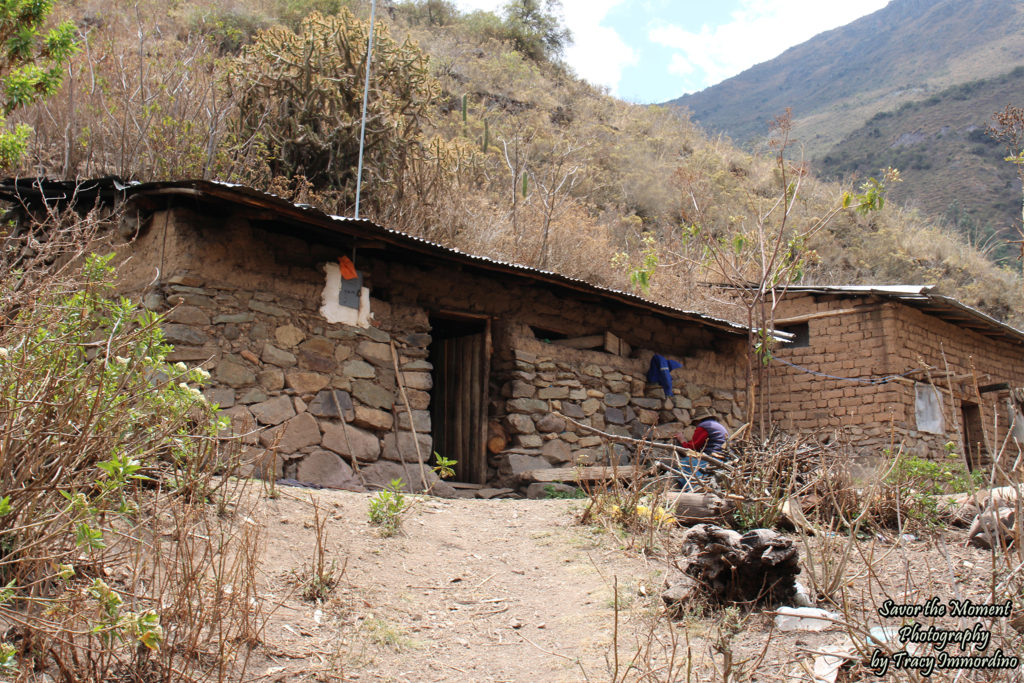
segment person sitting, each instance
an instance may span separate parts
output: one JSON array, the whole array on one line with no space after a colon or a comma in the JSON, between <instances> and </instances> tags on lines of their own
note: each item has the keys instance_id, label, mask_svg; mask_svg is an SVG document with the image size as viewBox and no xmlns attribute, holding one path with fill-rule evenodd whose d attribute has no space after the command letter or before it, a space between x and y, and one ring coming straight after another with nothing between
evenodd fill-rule
<instances>
[{"instance_id":1,"label":"person sitting","mask_svg":"<svg viewBox=\"0 0 1024 683\"><path fill-rule=\"evenodd\" d=\"M728 430L718 421L714 412L707 407L697 408L694 414L693 419L696 424L691 440L684 440L683 433L676 433L675 438L683 448L711 455L722 453L729 436ZM695 478L700 479L707 476L705 469L707 462L691 456L680 457L680 469L683 475L678 480L684 490L692 490Z\"/></svg>"}]
</instances>

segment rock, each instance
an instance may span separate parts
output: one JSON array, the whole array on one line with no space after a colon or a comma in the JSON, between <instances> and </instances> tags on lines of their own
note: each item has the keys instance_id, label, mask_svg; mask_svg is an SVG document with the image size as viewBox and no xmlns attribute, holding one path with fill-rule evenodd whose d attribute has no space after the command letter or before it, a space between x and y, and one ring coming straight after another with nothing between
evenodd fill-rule
<instances>
[{"instance_id":1,"label":"rock","mask_svg":"<svg viewBox=\"0 0 1024 683\"><path fill-rule=\"evenodd\" d=\"M595 398L588 398L582 402L581 407L585 416L589 417L597 412L601 406L601 402Z\"/></svg>"},{"instance_id":2,"label":"rock","mask_svg":"<svg viewBox=\"0 0 1024 683\"><path fill-rule=\"evenodd\" d=\"M568 398L569 392L569 388L565 386L552 386L539 389L537 393L537 398L542 400L553 399L564 399Z\"/></svg>"},{"instance_id":3,"label":"rock","mask_svg":"<svg viewBox=\"0 0 1024 683\"><path fill-rule=\"evenodd\" d=\"M403 371L432 371L433 365L429 361L421 359L417 359L413 360L403 360L401 367Z\"/></svg>"},{"instance_id":4,"label":"rock","mask_svg":"<svg viewBox=\"0 0 1024 683\"><path fill-rule=\"evenodd\" d=\"M222 409L231 408L235 403L235 390L225 387L212 387L204 390L204 395L210 403L218 405Z\"/></svg>"},{"instance_id":5,"label":"rock","mask_svg":"<svg viewBox=\"0 0 1024 683\"><path fill-rule=\"evenodd\" d=\"M414 410L424 410L428 408L430 404L430 394L427 392L407 388L406 393L409 403L409 407Z\"/></svg>"},{"instance_id":6,"label":"rock","mask_svg":"<svg viewBox=\"0 0 1024 683\"><path fill-rule=\"evenodd\" d=\"M548 409L547 402L538 399L516 398L506 402L507 409L511 412L532 414L541 413L546 413Z\"/></svg>"},{"instance_id":7,"label":"rock","mask_svg":"<svg viewBox=\"0 0 1024 683\"><path fill-rule=\"evenodd\" d=\"M313 337L299 346L297 353L300 367L308 370L325 373L333 372L337 365L334 357L335 345L324 337Z\"/></svg>"},{"instance_id":8,"label":"rock","mask_svg":"<svg viewBox=\"0 0 1024 683\"><path fill-rule=\"evenodd\" d=\"M1016 540L1015 521L1015 508L1002 508L995 510L989 508L976 517L968 532L968 542L975 547L986 549L1010 545Z\"/></svg>"},{"instance_id":9,"label":"rock","mask_svg":"<svg viewBox=\"0 0 1024 683\"><path fill-rule=\"evenodd\" d=\"M542 457L555 466L560 466L572 460L572 452L570 446L565 442L559 439L555 439L547 442L543 445L541 453Z\"/></svg>"},{"instance_id":10,"label":"rock","mask_svg":"<svg viewBox=\"0 0 1024 683\"><path fill-rule=\"evenodd\" d=\"M390 336L384 331L374 327L363 329L357 328L358 332L376 342L387 344L390 340ZM377 305L381 305L379 301Z\"/></svg>"},{"instance_id":11,"label":"rock","mask_svg":"<svg viewBox=\"0 0 1024 683\"><path fill-rule=\"evenodd\" d=\"M527 415L517 413L513 413L506 416L505 421L511 432L518 434L531 434L537 431L534 421Z\"/></svg>"},{"instance_id":12,"label":"rock","mask_svg":"<svg viewBox=\"0 0 1024 683\"><path fill-rule=\"evenodd\" d=\"M429 433L431 430L431 416L429 411L421 410L419 411L411 411L412 417L412 426L418 433ZM410 429L410 411L402 410L398 412L398 425L400 429L406 430Z\"/></svg>"},{"instance_id":13,"label":"rock","mask_svg":"<svg viewBox=\"0 0 1024 683\"><path fill-rule=\"evenodd\" d=\"M566 423L565 420L553 414L549 413L536 422L536 427L539 432L546 433L550 433L561 432L565 430Z\"/></svg>"},{"instance_id":14,"label":"rock","mask_svg":"<svg viewBox=\"0 0 1024 683\"><path fill-rule=\"evenodd\" d=\"M288 317L288 311L278 306L262 301L253 299L249 301L248 306L252 310L276 317Z\"/></svg>"},{"instance_id":15,"label":"rock","mask_svg":"<svg viewBox=\"0 0 1024 683\"><path fill-rule=\"evenodd\" d=\"M561 483L548 483L536 482L530 484L526 490L526 498L533 500L537 500L551 498L551 493L554 492L565 494L570 496L578 493L579 489L569 485Z\"/></svg>"},{"instance_id":16,"label":"rock","mask_svg":"<svg viewBox=\"0 0 1024 683\"><path fill-rule=\"evenodd\" d=\"M389 460L410 462L417 463L420 456L427 463L432 455L432 439L430 435L422 433L417 435L420 450L418 455L414 438L412 433L407 431L400 431L397 435L393 432L386 434L383 441L382 457Z\"/></svg>"},{"instance_id":17,"label":"rock","mask_svg":"<svg viewBox=\"0 0 1024 683\"><path fill-rule=\"evenodd\" d=\"M583 420L586 416L584 410L578 405L573 403L563 402L561 408L562 408L561 412L568 417L577 420Z\"/></svg>"},{"instance_id":18,"label":"rock","mask_svg":"<svg viewBox=\"0 0 1024 683\"><path fill-rule=\"evenodd\" d=\"M393 415L389 412L375 409L360 405L354 408L354 417L351 422L360 427L377 431L387 431L392 428L394 421ZM428 415L428 426L429 424L429 413Z\"/></svg>"},{"instance_id":19,"label":"rock","mask_svg":"<svg viewBox=\"0 0 1024 683\"><path fill-rule=\"evenodd\" d=\"M329 378L324 375L312 372L291 370L286 373L286 386L293 389L300 395L316 393L325 388L329 383Z\"/></svg>"},{"instance_id":20,"label":"rock","mask_svg":"<svg viewBox=\"0 0 1024 683\"><path fill-rule=\"evenodd\" d=\"M279 345L285 348L290 348L294 347L300 343L305 339L305 333L294 325L288 324L276 328L274 332L275 339Z\"/></svg>"},{"instance_id":21,"label":"rock","mask_svg":"<svg viewBox=\"0 0 1024 683\"><path fill-rule=\"evenodd\" d=\"M370 490L381 490L388 487L393 480L401 479L403 492L424 492L422 481L425 477L430 494L442 497L455 497L455 491L451 485L441 481L437 475L425 465L422 470L417 463L401 463L385 460L381 460L360 469L359 476L362 480L365 487Z\"/></svg>"},{"instance_id":22,"label":"rock","mask_svg":"<svg viewBox=\"0 0 1024 683\"><path fill-rule=\"evenodd\" d=\"M268 391L278 391L284 387L284 372L279 368L275 367L265 369L257 374L257 381L261 387Z\"/></svg>"},{"instance_id":23,"label":"rock","mask_svg":"<svg viewBox=\"0 0 1024 683\"><path fill-rule=\"evenodd\" d=\"M195 306L186 305L182 305L173 309L167 313L167 319L173 323L180 323L186 325L205 326L210 325L211 321L209 315L201 309Z\"/></svg>"},{"instance_id":24,"label":"rock","mask_svg":"<svg viewBox=\"0 0 1024 683\"><path fill-rule=\"evenodd\" d=\"M348 458L363 462L375 462L379 457L381 452L379 439L377 435L354 426L343 423L325 422L323 437L321 443L323 447Z\"/></svg>"},{"instance_id":25,"label":"rock","mask_svg":"<svg viewBox=\"0 0 1024 683\"><path fill-rule=\"evenodd\" d=\"M604 402L606 406L613 407L621 407L625 406L629 403L630 397L625 394L609 393L604 396Z\"/></svg>"},{"instance_id":26,"label":"rock","mask_svg":"<svg viewBox=\"0 0 1024 683\"><path fill-rule=\"evenodd\" d=\"M525 472L538 469L547 469L553 467L545 458L538 456L534 456L516 453L512 453L507 455L500 469L501 474L508 476L513 476L517 477Z\"/></svg>"},{"instance_id":27,"label":"rock","mask_svg":"<svg viewBox=\"0 0 1024 683\"><path fill-rule=\"evenodd\" d=\"M253 313L247 312L248 313L226 314L218 315L213 318L213 324L242 324L252 322L255 317Z\"/></svg>"},{"instance_id":28,"label":"rock","mask_svg":"<svg viewBox=\"0 0 1024 683\"><path fill-rule=\"evenodd\" d=\"M658 410L662 408L663 400L656 398L632 397L629 402L634 406L649 410Z\"/></svg>"},{"instance_id":29,"label":"rock","mask_svg":"<svg viewBox=\"0 0 1024 683\"><path fill-rule=\"evenodd\" d=\"M431 374L426 372L402 372L402 382L405 387L420 390L429 390L433 387Z\"/></svg>"},{"instance_id":30,"label":"rock","mask_svg":"<svg viewBox=\"0 0 1024 683\"><path fill-rule=\"evenodd\" d=\"M342 363L351 357L353 351L351 347L341 344L340 344L335 347L334 356L336 363Z\"/></svg>"},{"instance_id":31,"label":"rock","mask_svg":"<svg viewBox=\"0 0 1024 683\"><path fill-rule=\"evenodd\" d=\"M352 421L355 415L350 395L346 391L336 390L325 390L319 392L313 400L308 404L308 409L315 417L341 419L347 421Z\"/></svg>"},{"instance_id":32,"label":"rock","mask_svg":"<svg viewBox=\"0 0 1024 683\"><path fill-rule=\"evenodd\" d=\"M483 488L476 491L474 497L478 499L490 500L491 499L508 497L515 493L515 489L507 488Z\"/></svg>"},{"instance_id":33,"label":"rock","mask_svg":"<svg viewBox=\"0 0 1024 683\"><path fill-rule=\"evenodd\" d=\"M296 365L297 361L296 357L292 354L268 343L263 346L261 357L262 362L283 368L287 368Z\"/></svg>"},{"instance_id":34,"label":"rock","mask_svg":"<svg viewBox=\"0 0 1024 683\"><path fill-rule=\"evenodd\" d=\"M258 422L265 425L277 425L292 417L296 414L293 403L288 396L281 395L250 407L250 410Z\"/></svg>"},{"instance_id":35,"label":"rock","mask_svg":"<svg viewBox=\"0 0 1024 683\"><path fill-rule=\"evenodd\" d=\"M394 405L394 392L383 388L376 384L367 380L355 380L352 384L352 396L364 404L371 407L387 410L391 410Z\"/></svg>"},{"instance_id":36,"label":"rock","mask_svg":"<svg viewBox=\"0 0 1024 683\"><path fill-rule=\"evenodd\" d=\"M538 435L534 434L521 434L516 437L516 444L523 448L541 448L544 443L544 439Z\"/></svg>"},{"instance_id":37,"label":"rock","mask_svg":"<svg viewBox=\"0 0 1024 683\"><path fill-rule=\"evenodd\" d=\"M671 438L687 429L687 425L680 422L663 423L655 427L653 435L654 439L667 439Z\"/></svg>"},{"instance_id":38,"label":"rock","mask_svg":"<svg viewBox=\"0 0 1024 683\"><path fill-rule=\"evenodd\" d=\"M260 403L267 400L268 398L267 394L258 387L250 387L238 398L238 403L249 405L252 404Z\"/></svg>"},{"instance_id":39,"label":"rock","mask_svg":"<svg viewBox=\"0 0 1024 683\"><path fill-rule=\"evenodd\" d=\"M376 377L376 371L373 366L366 362L361 360L352 360L345 363L342 369L342 374L353 379L369 379Z\"/></svg>"},{"instance_id":40,"label":"rock","mask_svg":"<svg viewBox=\"0 0 1024 683\"><path fill-rule=\"evenodd\" d=\"M621 425L625 424L625 415L619 408L609 407L604 412L604 421L608 424L617 425Z\"/></svg>"},{"instance_id":41,"label":"rock","mask_svg":"<svg viewBox=\"0 0 1024 683\"><path fill-rule=\"evenodd\" d=\"M277 442L276 450L280 454L285 455L297 453L300 449L321 443L321 436L318 424L314 417L307 412L298 415L275 428L264 431L260 436L260 443L267 448L273 448L275 440Z\"/></svg>"},{"instance_id":42,"label":"rock","mask_svg":"<svg viewBox=\"0 0 1024 683\"><path fill-rule=\"evenodd\" d=\"M152 291L145 294L142 298L142 304L145 309L152 311L158 311L162 309L164 305L164 297L157 292Z\"/></svg>"},{"instance_id":43,"label":"rock","mask_svg":"<svg viewBox=\"0 0 1024 683\"><path fill-rule=\"evenodd\" d=\"M244 447L242 453L242 463L240 469L240 474L259 478L267 481L280 479L284 477L283 470L285 458L278 456L271 451L263 448Z\"/></svg>"},{"instance_id":44,"label":"rock","mask_svg":"<svg viewBox=\"0 0 1024 683\"><path fill-rule=\"evenodd\" d=\"M354 473L350 465L337 454L327 450L317 450L305 457L298 465L296 478L301 482L318 484L327 487L358 492L362 492L366 490Z\"/></svg>"},{"instance_id":45,"label":"rock","mask_svg":"<svg viewBox=\"0 0 1024 683\"><path fill-rule=\"evenodd\" d=\"M514 380L508 385L509 389L509 393L512 398L532 398L537 390L535 388L531 383L520 380Z\"/></svg>"},{"instance_id":46,"label":"rock","mask_svg":"<svg viewBox=\"0 0 1024 683\"><path fill-rule=\"evenodd\" d=\"M219 382L236 388L248 385L255 382L255 374L244 365L230 359L224 359L218 365L215 372L215 377Z\"/></svg>"},{"instance_id":47,"label":"rock","mask_svg":"<svg viewBox=\"0 0 1024 683\"><path fill-rule=\"evenodd\" d=\"M600 367L592 364L586 365L582 368L582 373L585 375L596 378L601 378L604 374Z\"/></svg>"},{"instance_id":48,"label":"rock","mask_svg":"<svg viewBox=\"0 0 1024 683\"><path fill-rule=\"evenodd\" d=\"M691 399L685 396L680 395L676 395L672 397L672 401L675 408L686 410L692 409L693 405Z\"/></svg>"},{"instance_id":49,"label":"rock","mask_svg":"<svg viewBox=\"0 0 1024 683\"><path fill-rule=\"evenodd\" d=\"M661 597L667 608L671 610L678 610L686 603L692 600L693 581L687 577L682 577L671 585L662 593Z\"/></svg>"},{"instance_id":50,"label":"rock","mask_svg":"<svg viewBox=\"0 0 1024 683\"><path fill-rule=\"evenodd\" d=\"M243 444L253 445L258 443L259 439L258 430L261 429L247 407L243 406L236 406L223 412L223 414L229 418L230 422L228 429L220 435L223 436L238 436Z\"/></svg>"},{"instance_id":51,"label":"rock","mask_svg":"<svg viewBox=\"0 0 1024 683\"><path fill-rule=\"evenodd\" d=\"M659 416L657 412L640 408L636 408L636 419L641 423L647 425L657 425L659 418Z\"/></svg>"},{"instance_id":52,"label":"rock","mask_svg":"<svg viewBox=\"0 0 1024 683\"><path fill-rule=\"evenodd\" d=\"M371 363L378 366L391 368L394 364L389 344L370 341L361 341L356 348L356 353L363 358Z\"/></svg>"},{"instance_id":53,"label":"rock","mask_svg":"<svg viewBox=\"0 0 1024 683\"><path fill-rule=\"evenodd\" d=\"M210 341L211 337L204 332L188 325L168 323L164 323L162 327L165 339L170 343L176 345L180 344L198 346Z\"/></svg>"}]
</instances>

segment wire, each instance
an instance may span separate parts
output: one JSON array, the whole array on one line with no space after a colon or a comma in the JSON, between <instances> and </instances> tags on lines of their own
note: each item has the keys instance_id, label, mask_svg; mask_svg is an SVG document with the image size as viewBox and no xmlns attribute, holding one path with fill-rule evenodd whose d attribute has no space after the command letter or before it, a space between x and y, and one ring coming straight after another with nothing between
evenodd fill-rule
<instances>
[{"instance_id":1,"label":"wire","mask_svg":"<svg viewBox=\"0 0 1024 683\"><path fill-rule=\"evenodd\" d=\"M784 365L812 375L818 376L841 381L847 381L864 384L873 385L885 384L899 378L905 377L918 371L916 370L911 370L902 374L890 375L868 379L837 376L809 369L784 360L772 355L772 359Z\"/></svg>"},{"instance_id":2,"label":"wire","mask_svg":"<svg viewBox=\"0 0 1024 683\"><path fill-rule=\"evenodd\" d=\"M371 0L371 10L369 30L368 47L366 58L365 80L362 107L362 114L359 149L356 192L354 218L359 219L361 184L363 163L366 117L367 108L374 33L375 9L375 0Z\"/></svg>"}]
</instances>

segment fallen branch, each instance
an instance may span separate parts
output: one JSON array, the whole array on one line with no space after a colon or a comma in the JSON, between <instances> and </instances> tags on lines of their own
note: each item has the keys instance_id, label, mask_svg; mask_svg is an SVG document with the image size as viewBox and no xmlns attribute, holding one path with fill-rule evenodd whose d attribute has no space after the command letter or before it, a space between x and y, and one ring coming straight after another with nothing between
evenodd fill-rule
<instances>
[{"instance_id":1,"label":"fallen branch","mask_svg":"<svg viewBox=\"0 0 1024 683\"><path fill-rule=\"evenodd\" d=\"M611 441L634 445L645 445L650 447L664 449L710 463L731 472L735 468L723 461L706 454L681 447L676 445L638 439L611 434L577 421L557 411L551 410L553 414L579 427L597 434Z\"/></svg>"}]
</instances>

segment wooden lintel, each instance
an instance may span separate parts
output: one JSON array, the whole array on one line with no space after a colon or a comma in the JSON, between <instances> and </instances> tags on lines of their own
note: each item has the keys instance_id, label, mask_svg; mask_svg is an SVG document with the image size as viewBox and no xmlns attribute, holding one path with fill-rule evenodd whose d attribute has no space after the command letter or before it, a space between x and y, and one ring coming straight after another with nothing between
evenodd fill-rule
<instances>
[{"instance_id":1,"label":"wooden lintel","mask_svg":"<svg viewBox=\"0 0 1024 683\"><path fill-rule=\"evenodd\" d=\"M1002 391L1008 391L1010 387L1008 382L1002 382L1000 383L995 383L983 385L978 387L978 392L982 394L991 392Z\"/></svg>"},{"instance_id":2,"label":"wooden lintel","mask_svg":"<svg viewBox=\"0 0 1024 683\"><path fill-rule=\"evenodd\" d=\"M551 343L555 345L563 346L578 349L591 349L599 347L603 345L605 341L604 335L590 335L586 336L552 340Z\"/></svg>"},{"instance_id":3,"label":"wooden lintel","mask_svg":"<svg viewBox=\"0 0 1024 683\"><path fill-rule=\"evenodd\" d=\"M441 317L447 317L453 319L465 319L488 320L492 317L489 314L473 312L457 311L445 309L436 310L436 314Z\"/></svg>"},{"instance_id":4,"label":"wooden lintel","mask_svg":"<svg viewBox=\"0 0 1024 683\"><path fill-rule=\"evenodd\" d=\"M774 320L774 324L778 326L803 323L813 320L830 317L870 311L878 309L879 305L870 305L851 308L823 311Z\"/></svg>"}]
</instances>

